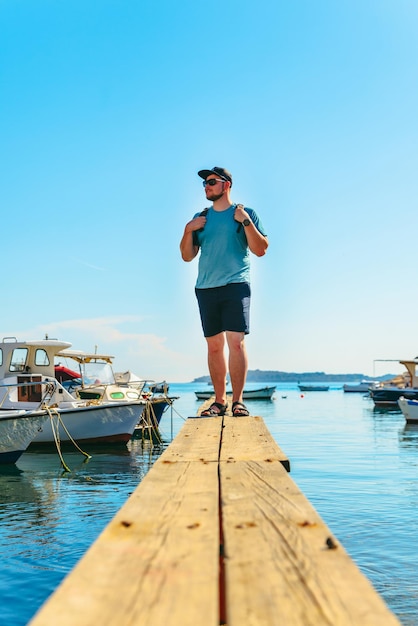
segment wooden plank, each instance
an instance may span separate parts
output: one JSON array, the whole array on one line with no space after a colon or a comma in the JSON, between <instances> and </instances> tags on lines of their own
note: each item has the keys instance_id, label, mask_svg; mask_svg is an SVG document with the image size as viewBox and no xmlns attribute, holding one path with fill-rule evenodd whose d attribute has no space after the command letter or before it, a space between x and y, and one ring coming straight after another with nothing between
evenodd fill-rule
<instances>
[{"instance_id":1,"label":"wooden plank","mask_svg":"<svg viewBox=\"0 0 418 626\"><path fill-rule=\"evenodd\" d=\"M102 624L117 625L217 626L220 622L233 626L400 626L398 622L286 472L286 457L274 441L261 418L225 418L189 418L174 441L154 465L127 502L88 552L32 622L30 626L62 626Z\"/></svg>"},{"instance_id":2,"label":"wooden plank","mask_svg":"<svg viewBox=\"0 0 418 626\"><path fill-rule=\"evenodd\" d=\"M228 626L283 626L400 626L398 621L359 570L278 461L260 461L221 463L222 524L224 543L225 590L227 609L226 619Z\"/></svg>"},{"instance_id":3,"label":"wooden plank","mask_svg":"<svg viewBox=\"0 0 418 626\"><path fill-rule=\"evenodd\" d=\"M242 460L246 459L259 460L279 460L283 465L287 471L290 471L290 462L287 456L273 439L262 418L258 416L240 417L234 417L227 415L223 417L223 427L229 435L223 437L221 452L221 460L232 461L238 457ZM199 414L213 402L214 396L199 408ZM231 397L228 397L228 413L231 413ZM206 421L215 422L218 418L200 418Z\"/></svg>"},{"instance_id":4,"label":"wooden plank","mask_svg":"<svg viewBox=\"0 0 418 626\"><path fill-rule=\"evenodd\" d=\"M223 426L222 419L216 418L208 418L190 417L184 424L179 434L170 444L163 456L165 461L197 461L203 459L206 461L218 462L221 434Z\"/></svg>"},{"instance_id":5,"label":"wooden plank","mask_svg":"<svg viewBox=\"0 0 418 626\"><path fill-rule=\"evenodd\" d=\"M288 472L290 469L290 462L287 456L279 447L272 437L265 424L263 418L256 416L249 417L225 417L222 440L221 457L222 461L230 462L238 460L252 460L254 461L263 460L267 462L280 461Z\"/></svg>"},{"instance_id":6,"label":"wooden plank","mask_svg":"<svg viewBox=\"0 0 418 626\"><path fill-rule=\"evenodd\" d=\"M199 419L186 423L174 446L170 446L158 460L126 503L44 607L31 622L32 626L68 626L133 624L140 626L179 624L183 626L219 626L219 553L218 462L209 462L217 458L222 420ZM218 433L216 438L204 435L214 431ZM181 441L186 448L181 453Z\"/></svg>"}]
</instances>

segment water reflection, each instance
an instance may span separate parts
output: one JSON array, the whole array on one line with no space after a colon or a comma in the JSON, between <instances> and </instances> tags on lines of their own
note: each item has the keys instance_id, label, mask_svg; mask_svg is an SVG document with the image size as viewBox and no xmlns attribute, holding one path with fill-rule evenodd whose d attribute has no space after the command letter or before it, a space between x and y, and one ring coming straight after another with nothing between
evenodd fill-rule
<instances>
[{"instance_id":1,"label":"water reflection","mask_svg":"<svg viewBox=\"0 0 418 626\"><path fill-rule=\"evenodd\" d=\"M405 424L405 426L400 430L399 435L399 441L401 446L412 451L418 451L418 424Z\"/></svg>"},{"instance_id":2,"label":"water reflection","mask_svg":"<svg viewBox=\"0 0 418 626\"><path fill-rule=\"evenodd\" d=\"M2 506L12 503L24 502L31 503L40 499L42 494L36 488L31 480L22 470L15 466L3 466L0 472L0 510L4 510Z\"/></svg>"},{"instance_id":3,"label":"water reflection","mask_svg":"<svg viewBox=\"0 0 418 626\"><path fill-rule=\"evenodd\" d=\"M272 402L247 402L252 414L262 416L275 439L291 461L291 477L307 496L333 532L405 625L414 624L413 616L418 614L418 586L413 546L418 530L418 484L416 480L418 459L418 426L406 425L400 410L375 409L370 398L335 390L325 394L302 395L290 386L279 386ZM4 556L0 570L0 598L3 622L24 626L41 603L74 565L135 488L164 448L154 448L138 439L125 447L86 450L93 456L88 461L73 451L65 451L65 461L73 471L64 474L55 450L25 453L10 473L0 472L0 513L4 511L0 526L0 549ZM162 430L178 432L189 415L195 415L196 403L194 392L201 384L170 386L179 398L172 423L162 420ZM28 605L22 606L23 595Z\"/></svg>"},{"instance_id":4,"label":"water reflection","mask_svg":"<svg viewBox=\"0 0 418 626\"><path fill-rule=\"evenodd\" d=\"M165 447L140 441L131 441L128 446L95 446L90 459L86 459L76 451L65 452L65 462L71 468L71 472L64 472L57 453L53 448L25 452L20 458L17 465L0 471L0 548L2 555L2 564L0 568L0 601L3 608L2 619L17 626L26 624L40 605L78 561L134 490ZM30 602L23 590L30 588ZM25 595L25 604L20 600Z\"/></svg>"},{"instance_id":5,"label":"water reflection","mask_svg":"<svg viewBox=\"0 0 418 626\"><path fill-rule=\"evenodd\" d=\"M376 414L383 414L381 415L388 414L396 414L400 415L401 411L399 407L392 406L384 407L379 407L373 406L372 411Z\"/></svg>"}]
</instances>

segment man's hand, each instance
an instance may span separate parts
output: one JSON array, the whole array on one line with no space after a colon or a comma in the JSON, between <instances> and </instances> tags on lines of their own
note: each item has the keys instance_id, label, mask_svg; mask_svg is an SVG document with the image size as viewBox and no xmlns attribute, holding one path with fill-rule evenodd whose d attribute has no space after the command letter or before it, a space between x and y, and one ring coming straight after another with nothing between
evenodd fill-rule
<instances>
[{"instance_id":1,"label":"man's hand","mask_svg":"<svg viewBox=\"0 0 418 626\"><path fill-rule=\"evenodd\" d=\"M189 233L192 232L197 231L204 228L206 221L207 217L199 215L186 224L185 231L185 232Z\"/></svg>"},{"instance_id":2,"label":"man's hand","mask_svg":"<svg viewBox=\"0 0 418 626\"><path fill-rule=\"evenodd\" d=\"M241 223L246 219L250 219L250 217L246 211L245 210L243 205L241 204L237 204L235 210L234 214L234 218L237 222Z\"/></svg>"}]
</instances>

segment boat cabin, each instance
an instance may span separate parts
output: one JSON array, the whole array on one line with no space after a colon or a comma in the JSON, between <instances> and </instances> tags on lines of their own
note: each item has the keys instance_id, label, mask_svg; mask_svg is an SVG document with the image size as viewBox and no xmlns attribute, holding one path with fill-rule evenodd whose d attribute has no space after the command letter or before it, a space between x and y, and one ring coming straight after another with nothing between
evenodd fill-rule
<instances>
[{"instance_id":1,"label":"boat cabin","mask_svg":"<svg viewBox=\"0 0 418 626\"><path fill-rule=\"evenodd\" d=\"M418 364L418 359L414 359L412 360L400 360L399 363L405 366L406 369L410 378L409 385L414 388L418 388L418 377L416 368Z\"/></svg>"},{"instance_id":2,"label":"boat cabin","mask_svg":"<svg viewBox=\"0 0 418 626\"><path fill-rule=\"evenodd\" d=\"M61 359L71 359L77 363L79 370L78 378L68 385L68 389L78 398L85 400L115 401L138 400L142 390L128 385L123 386L116 381L112 366L114 356L73 350L64 350L56 356Z\"/></svg>"},{"instance_id":3,"label":"boat cabin","mask_svg":"<svg viewBox=\"0 0 418 626\"><path fill-rule=\"evenodd\" d=\"M70 350L65 350L57 355L58 358L71 359L77 363L79 368L78 376L81 380L82 387L93 384L115 384L115 379L112 367L113 356L108 355L92 354L86 353L82 351Z\"/></svg>"},{"instance_id":4,"label":"boat cabin","mask_svg":"<svg viewBox=\"0 0 418 626\"><path fill-rule=\"evenodd\" d=\"M9 401L22 403L22 408L33 408L41 402L46 390L46 382L56 382L54 367L54 360L57 353L72 345L67 342L46 339L37 341L19 341L14 337L5 337L0 344L0 408L8 408ZM54 387L54 393L59 392L62 401L65 390ZM73 399L68 396L68 400Z\"/></svg>"}]
</instances>

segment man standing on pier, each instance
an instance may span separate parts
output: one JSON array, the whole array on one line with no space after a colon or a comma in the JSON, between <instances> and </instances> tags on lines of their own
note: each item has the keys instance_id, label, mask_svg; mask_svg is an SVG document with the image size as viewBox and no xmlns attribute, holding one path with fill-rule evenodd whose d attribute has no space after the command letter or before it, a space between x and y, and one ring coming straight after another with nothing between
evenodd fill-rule
<instances>
[{"instance_id":1,"label":"man standing on pier","mask_svg":"<svg viewBox=\"0 0 418 626\"><path fill-rule=\"evenodd\" d=\"M200 253L196 291L203 331L208 345L208 364L216 399L201 416L223 416L227 410L226 389L226 378L228 365L232 389L232 414L236 417L250 415L243 402L243 393L248 367L248 363L244 337L249 331L250 287L250 251L261 258L268 248L268 240L258 216L254 210L231 202L232 174L222 167L199 170L198 175L202 178L207 200L213 202L211 206L195 216L186 225L180 245L183 261L190 262ZM229 351L228 364L225 357L225 340Z\"/></svg>"}]
</instances>

